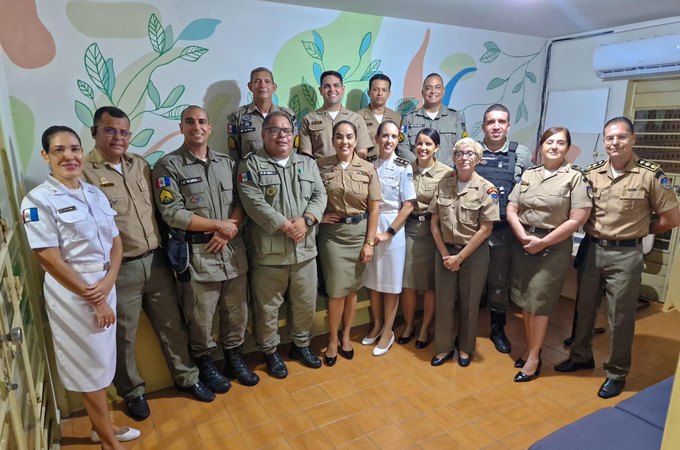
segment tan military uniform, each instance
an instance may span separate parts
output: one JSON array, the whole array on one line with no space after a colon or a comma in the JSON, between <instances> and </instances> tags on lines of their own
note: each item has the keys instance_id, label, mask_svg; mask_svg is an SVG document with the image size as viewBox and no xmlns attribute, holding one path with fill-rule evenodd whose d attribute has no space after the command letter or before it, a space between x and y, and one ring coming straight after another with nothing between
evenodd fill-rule
<instances>
[{"instance_id":1,"label":"tan military uniform","mask_svg":"<svg viewBox=\"0 0 680 450\"><path fill-rule=\"evenodd\" d=\"M543 165L526 170L509 196L509 201L517 205L519 222L524 225L527 235L536 236L542 238L568 220L571 210L592 207L592 200L589 195L589 185L580 169L575 168L566 161L551 175L546 178ZM568 269L571 264L572 240L568 238L535 254L530 254L524 251L522 244L515 240L511 249L511 277L510 298L524 310L536 315L550 315L557 305Z\"/></svg>"},{"instance_id":2,"label":"tan military uniform","mask_svg":"<svg viewBox=\"0 0 680 450\"><path fill-rule=\"evenodd\" d=\"M327 293L332 298L341 298L362 287L366 265L359 263L361 250L364 244L367 227L367 214L369 202L381 199L381 188L378 176L373 165L355 155L347 168L343 170L336 155L316 160L329 198L325 213L335 212L344 219L335 224L320 224L318 240L319 258Z\"/></svg>"},{"instance_id":3,"label":"tan military uniform","mask_svg":"<svg viewBox=\"0 0 680 450\"><path fill-rule=\"evenodd\" d=\"M607 377L618 380L625 379L629 372L631 364L631 353L635 322L635 315L644 260L640 238L648 234L652 212L661 213L677 207L678 201L670 183L657 164L632 157L620 177L613 178L609 161L601 161L586 168L586 177L591 182L594 207L585 228L587 234L584 239L589 245L584 259L578 269L579 284L577 302L577 315L574 346L571 355L572 361L585 362L592 358L592 332L598 307L604 291L607 299L610 337L610 356L603 366Z\"/></svg>"},{"instance_id":4,"label":"tan military uniform","mask_svg":"<svg viewBox=\"0 0 680 450\"><path fill-rule=\"evenodd\" d=\"M368 134L372 142L372 146L367 155L368 157L377 156L379 155L379 149L375 139L378 128L382 121L391 120L399 127L401 123L402 117L400 114L386 107L382 120L380 122L373 113L369 106L358 111L357 112L364 120L366 124Z\"/></svg>"},{"instance_id":5,"label":"tan military uniform","mask_svg":"<svg viewBox=\"0 0 680 450\"><path fill-rule=\"evenodd\" d=\"M211 334L213 317L218 304L220 315L220 338L222 346L227 349L239 347L243 343L247 320L246 283L247 262L245 244L242 233L237 234L220 254L208 253L205 248L209 236L190 232L188 238L192 242L190 260L191 282L186 283L184 297L185 314L189 322L191 352L194 357L206 356L214 345ZM202 161L195 157L187 147L183 146L159 159L153 170L154 194L157 206L165 222L172 228L186 230L194 214L211 219L224 220L230 217L235 207L241 205L234 187L235 162L228 156L208 150L208 160Z\"/></svg>"},{"instance_id":6,"label":"tan military uniform","mask_svg":"<svg viewBox=\"0 0 680 450\"><path fill-rule=\"evenodd\" d=\"M242 106L227 117L228 122L227 129L229 154L236 162L251 152L263 149L262 134L262 128L265 117L259 110L253 102L249 104ZM298 141L297 132L298 127L294 112L287 108L278 106L273 104L269 112L280 111L287 113L290 117L294 127L294 142L297 146Z\"/></svg>"},{"instance_id":7,"label":"tan military uniform","mask_svg":"<svg viewBox=\"0 0 680 450\"><path fill-rule=\"evenodd\" d=\"M440 148L437 154L437 160L453 168L453 147L456 142L467 135L465 124L465 119L463 113L446 107L442 105L434 119L430 119L423 107L411 112L403 118L401 127L404 138L398 145L397 152L400 157L413 161L416 159L415 151L416 137L419 132L424 128L431 128L437 130L440 136Z\"/></svg>"},{"instance_id":8,"label":"tan military uniform","mask_svg":"<svg viewBox=\"0 0 680 450\"><path fill-rule=\"evenodd\" d=\"M470 354L474 354L480 299L484 286L489 263L489 253L488 244L486 241L462 262L459 271L453 272L444 267L441 253L435 256L435 287L436 293L435 344L437 353L452 352L457 338L459 350ZM442 237L451 255L458 254L480 228L480 223L498 221L500 216L497 190L492 184L474 172L472 177L465 188L459 193L455 174L442 180L434 194L430 208L433 214L437 214ZM458 330L454 329L458 313Z\"/></svg>"},{"instance_id":9,"label":"tan military uniform","mask_svg":"<svg viewBox=\"0 0 680 450\"><path fill-rule=\"evenodd\" d=\"M311 150L314 157L318 158L331 156L335 154L333 143L332 129L335 123L344 120L351 122L357 127L357 140L356 149L368 149L373 145L367 131L365 122L361 116L354 112L342 107L334 119L322 108L308 114L303 118L299 133L300 139L299 149L306 150Z\"/></svg>"},{"instance_id":10,"label":"tan military uniform","mask_svg":"<svg viewBox=\"0 0 680 450\"><path fill-rule=\"evenodd\" d=\"M181 387L190 387L198 382L198 371L188 351L188 336L186 326L180 312L174 276L166 264L162 251L158 248L161 238L155 215L150 167L142 157L128 152L123 155L120 168L122 174L106 161L98 150L94 149L86 156L82 176L84 180L99 187L105 194L111 206L117 213L115 219L123 245L123 261L116 281L117 303L117 328L116 332L117 350L116 371L114 381L118 394L128 400L141 396L145 393L145 384L138 371L135 356L135 351L138 323L142 308L146 312L163 348L167 363L175 382Z\"/></svg>"},{"instance_id":11,"label":"tan military uniform","mask_svg":"<svg viewBox=\"0 0 680 450\"><path fill-rule=\"evenodd\" d=\"M258 344L265 353L273 353L279 344L278 325L279 310L288 291L289 311L287 322L292 340L297 347L308 347L311 339L311 330L316 308L316 284L309 280L317 280L315 227L309 228L304 241L297 244L278 229L288 220L310 215L318 221L322 218L327 198L315 161L307 156L292 153L283 167L263 150L250 154L240 163L237 181L237 186L243 206L250 219L247 237L250 259L249 278L254 301L254 313L255 336Z\"/></svg>"}]
</instances>

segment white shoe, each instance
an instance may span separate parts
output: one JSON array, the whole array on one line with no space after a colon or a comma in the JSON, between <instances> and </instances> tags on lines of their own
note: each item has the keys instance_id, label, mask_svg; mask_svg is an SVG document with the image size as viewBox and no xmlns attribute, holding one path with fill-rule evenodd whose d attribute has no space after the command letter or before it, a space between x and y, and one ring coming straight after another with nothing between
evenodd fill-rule
<instances>
[{"instance_id":1,"label":"white shoe","mask_svg":"<svg viewBox=\"0 0 680 450\"><path fill-rule=\"evenodd\" d=\"M362 345L371 345L375 344L382 334L384 328L380 330L380 331L375 337L371 337L368 335L363 338L361 342Z\"/></svg>"},{"instance_id":2,"label":"white shoe","mask_svg":"<svg viewBox=\"0 0 680 450\"><path fill-rule=\"evenodd\" d=\"M141 436L141 432L137 429L130 427L121 427L115 436L119 442L125 442L137 439ZM93 443L100 443L101 439L100 438L95 430L91 430L90 438Z\"/></svg>"},{"instance_id":3,"label":"white shoe","mask_svg":"<svg viewBox=\"0 0 680 450\"><path fill-rule=\"evenodd\" d=\"M381 356L387 353L393 344L395 340L395 335L393 331L388 345L386 348L381 348L377 346L375 347L374 348L372 352L373 356Z\"/></svg>"}]
</instances>

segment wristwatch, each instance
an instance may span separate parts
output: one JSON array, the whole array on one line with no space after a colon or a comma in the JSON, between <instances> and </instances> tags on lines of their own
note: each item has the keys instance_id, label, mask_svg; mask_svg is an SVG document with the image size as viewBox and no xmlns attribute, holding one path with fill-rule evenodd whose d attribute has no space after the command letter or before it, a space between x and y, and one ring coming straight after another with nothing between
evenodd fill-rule
<instances>
[{"instance_id":1,"label":"wristwatch","mask_svg":"<svg viewBox=\"0 0 680 450\"><path fill-rule=\"evenodd\" d=\"M366 239L365 243L372 247L375 246L375 243L373 239Z\"/></svg>"},{"instance_id":2,"label":"wristwatch","mask_svg":"<svg viewBox=\"0 0 680 450\"><path fill-rule=\"evenodd\" d=\"M310 228L314 226L316 222L316 220L310 216L306 215L303 215L304 220L306 225Z\"/></svg>"},{"instance_id":3,"label":"wristwatch","mask_svg":"<svg viewBox=\"0 0 680 450\"><path fill-rule=\"evenodd\" d=\"M391 235L394 236L396 235L396 233L395 229L390 226L391 227L388 227L386 231Z\"/></svg>"}]
</instances>

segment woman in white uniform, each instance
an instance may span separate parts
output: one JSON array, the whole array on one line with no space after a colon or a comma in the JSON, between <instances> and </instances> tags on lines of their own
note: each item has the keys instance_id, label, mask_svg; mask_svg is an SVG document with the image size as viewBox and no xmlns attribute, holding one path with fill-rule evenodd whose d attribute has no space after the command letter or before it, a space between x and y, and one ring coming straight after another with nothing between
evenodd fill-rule
<instances>
[{"instance_id":1,"label":"woman in white uniform","mask_svg":"<svg viewBox=\"0 0 680 450\"><path fill-rule=\"evenodd\" d=\"M138 438L141 432L133 428L115 426L110 420L106 390L114 377L116 357L116 315L115 281L122 259L122 245L114 219L115 213L103 193L94 186L79 180L82 170L82 149L80 139L72 129L62 126L54 126L47 129L42 136L42 156L48 163L52 172L46 181L28 193L22 202L22 215L29 243L45 271L44 296L55 349L58 373L65 389L83 393L85 407L93 427L91 440L102 443L104 449L125 449L119 442Z\"/></svg>"},{"instance_id":2,"label":"woman in white uniform","mask_svg":"<svg viewBox=\"0 0 680 450\"><path fill-rule=\"evenodd\" d=\"M400 131L398 125L389 119L379 125L375 139L379 149L379 154L367 159L374 164L381 184L382 197L379 204L380 213L373 260L368 264L364 286L370 289L370 303L373 316L373 328L362 341L362 345L371 345L379 340L378 344L373 350L374 357L384 355L394 342L394 334L392 330L402 286L403 271L406 246L403 226L413 210L416 194L413 182L413 172L408 160L397 157L394 151L397 145Z\"/></svg>"}]
</instances>

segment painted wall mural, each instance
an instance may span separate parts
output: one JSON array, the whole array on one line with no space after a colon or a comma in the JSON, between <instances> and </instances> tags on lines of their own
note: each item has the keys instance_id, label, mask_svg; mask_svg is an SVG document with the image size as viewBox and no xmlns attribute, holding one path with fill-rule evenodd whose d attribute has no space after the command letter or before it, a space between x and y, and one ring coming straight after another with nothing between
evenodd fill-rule
<instances>
[{"instance_id":1,"label":"painted wall mural","mask_svg":"<svg viewBox=\"0 0 680 450\"><path fill-rule=\"evenodd\" d=\"M27 11L13 13L11 27L29 30L20 35L24 43L32 45L34 57L27 62L16 58L19 42L5 43L7 32L0 32L18 159L31 184L41 182L46 170L39 158L39 133L48 126L59 122L79 129L85 148L93 146L88 132L94 110L103 105L115 105L126 111L132 120L131 150L142 155L151 163L182 144L178 129L179 113L188 104L204 105L213 122L212 148L226 150L226 115L252 98L246 86L250 70L258 65L272 68L278 87L274 102L290 107L300 117L321 106L322 100L318 90L320 74L325 70L336 70L344 75L346 88L344 104L353 111L368 105L368 80L376 73L386 73L392 80L392 94L387 105L404 114L421 106L421 83L426 74L439 71L445 83L444 105L464 111L471 137L481 138L481 115L488 105L498 102L507 105L512 114L511 138L533 145L538 124L546 42L540 38L282 4L257 0L234 0L217 4L212 1L181 2L177 0L136 2L77 0L61 2L30 0L21 9L16 6L19 2L0 0L2 4Z\"/></svg>"}]
</instances>

